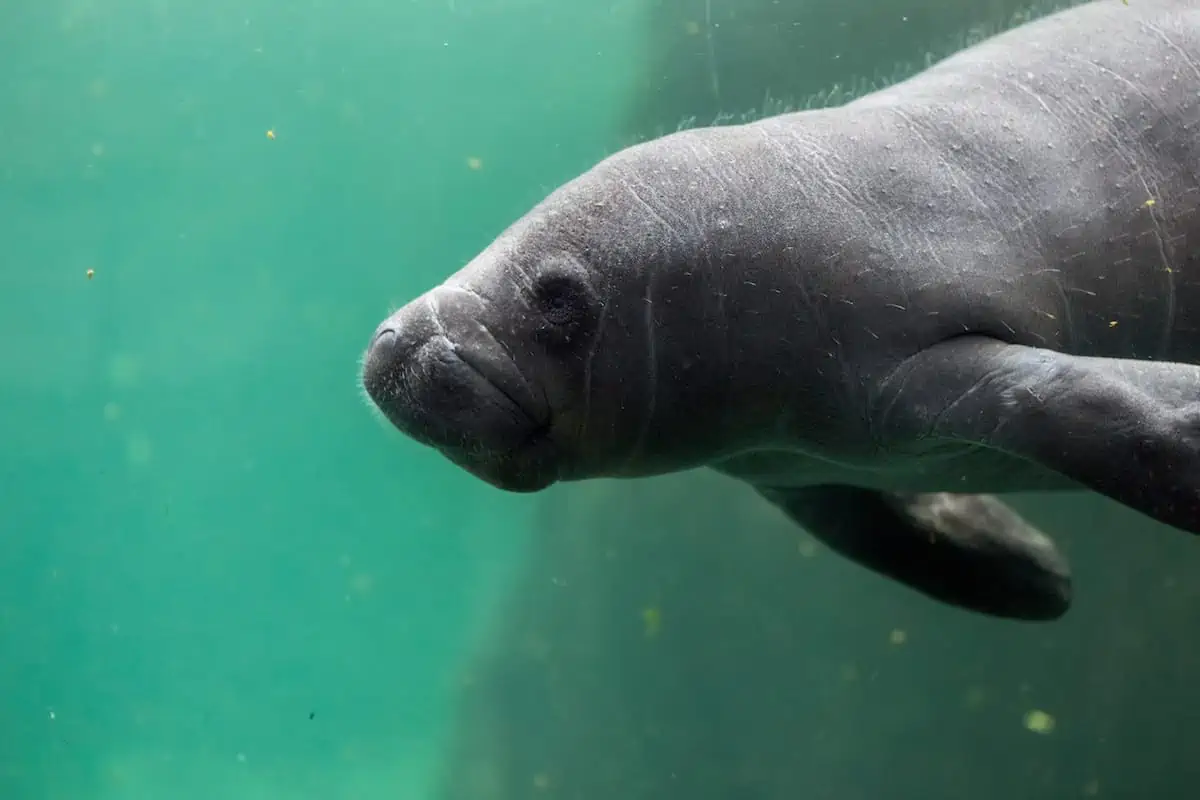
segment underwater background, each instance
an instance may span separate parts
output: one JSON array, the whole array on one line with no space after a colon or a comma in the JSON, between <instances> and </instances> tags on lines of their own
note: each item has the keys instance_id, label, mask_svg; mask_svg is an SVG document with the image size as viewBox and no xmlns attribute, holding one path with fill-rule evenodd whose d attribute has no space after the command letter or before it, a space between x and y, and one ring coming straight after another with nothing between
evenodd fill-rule
<instances>
[{"instance_id":1,"label":"underwater background","mask_svg":"<svg viewBox=\"0 0 1200 800\"><path fill-rule=\"evenodd\" d=\"M1020 625L942 607L829 554L737 484L703 472L637 482L590 482L523 497L494 491L379 422L360 395L357 359L384 314L458 268L548 191L623 145L686 125L730 122L790 108L843 102L1009 25L1069 4L1008 0L312 0L296 3L160 0L0 0L0 800L526 800L774 800L778 798L1192 798L1199 778L1200 649L1189 641L1200 620L1200 549L1186 537L1093 496L1020 497L1015 505L1059 540L1075 566L1077 606L1055 625Z\"/></svg>"}]
</instances>

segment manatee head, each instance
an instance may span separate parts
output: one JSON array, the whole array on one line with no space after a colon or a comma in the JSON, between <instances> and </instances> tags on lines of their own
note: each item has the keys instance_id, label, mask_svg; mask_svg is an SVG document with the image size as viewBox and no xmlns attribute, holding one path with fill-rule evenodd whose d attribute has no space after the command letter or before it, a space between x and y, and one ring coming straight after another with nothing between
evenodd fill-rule
<instances>
[{"instance_id":1,"label":"manatee head","mask_svg":"<svg viewBox=\"0 0 1200 800\"><path fill-rule=\"evenodd\" d=\"M603 313L598 290L583 264L563 253L532 254L514 249L493 247L443 284L423 294L388 317L376 331L364 359L362 378L368 396L394 426L414 439L435 448L458 465L491 484L511 491L535 491L561 479L568 463L576 459L580 428L589 422L588 381L593 342Z\"/></svg>"},{"instance_id":2,"label":"manatee head","mask_svg":"<svg viewBox=\"0 0 1200 800\"><path fill-rule=\"evenodd\" d=\"M698 466L741 443L743 420L764 418L743 402L746 369L774 354L754 351L730 332L737 286L750 283L766 294L772 287L752 281L713 281L713 253L733 254L741 244L721 239L734 226L721 219L721 193L696 182L696 165L684 163L693 148L660 150L663 140L620 153L555 191L456 274L392 314L376 330L364 358L362 380L369 398L397 428L494 486L513 491L537 491L559 480L650 475ZM711 231L694 220L712 219ZM751 396L770 400L760 390Z\"/></svg>"}]
</instances>

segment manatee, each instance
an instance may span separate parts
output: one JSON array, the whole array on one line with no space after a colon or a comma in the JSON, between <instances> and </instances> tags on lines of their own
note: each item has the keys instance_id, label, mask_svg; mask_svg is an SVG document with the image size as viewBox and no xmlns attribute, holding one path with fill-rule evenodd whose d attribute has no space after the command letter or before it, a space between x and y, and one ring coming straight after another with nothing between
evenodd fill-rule
<instances>
[{"instance_id":1,"label":"manatee","mask_svg":"<svg viewBox=\"0 0 1200 800\"><path fill-rule=\"evenodd\" d=\"M458 272L392 314L375 331L362 361L364 391L392 425L494 487L533 493L560 481L639 477L707 467L744 482L833 551L937 601L992 616L1033 621L1058 619L1072 604L1071 571L1054 542L996 497L1010 492L1091 490L1183 532L1200 532L1200 0L1096 0L999 34L904 81L841 106L782 115L747 124L686 130L624 149L553 191Z\"/></svg>"}]
</instances>

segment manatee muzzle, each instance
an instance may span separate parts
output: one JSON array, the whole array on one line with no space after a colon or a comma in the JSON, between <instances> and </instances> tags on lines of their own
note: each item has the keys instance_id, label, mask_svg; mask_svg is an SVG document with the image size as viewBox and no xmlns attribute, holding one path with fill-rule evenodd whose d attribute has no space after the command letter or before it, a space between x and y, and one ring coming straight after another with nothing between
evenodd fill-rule
<instances>
[{"instance_id":1,"label":"manatee muzzle","mask_svg":"<svg viewBox=\"0 0 1200 800\"><path fill-rule=\"evenodd\" d=\"M362 378L367 395L393 425L412 439L437 449L456 464L497 487L512 491L536 491L554 482L549 406L542 392L523 373L509 351L481 322L483 307L480 298L455 290L420 297L392 315L376 330L364 359Z\"/></svg>"}]
</instances>

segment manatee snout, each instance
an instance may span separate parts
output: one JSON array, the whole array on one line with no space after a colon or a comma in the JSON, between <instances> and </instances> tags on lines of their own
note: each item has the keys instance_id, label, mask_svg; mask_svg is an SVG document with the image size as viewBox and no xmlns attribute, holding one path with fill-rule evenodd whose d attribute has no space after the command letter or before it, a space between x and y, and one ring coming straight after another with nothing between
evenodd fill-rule
<instances>
[{"instance_id":1,"label":"manatee snout","mask_svg":"<svg viewBox=\"0 0 1200 800\"><path fill-rule=\"evenodd\" d=\"M369 398L395 427L415 440L439 450L444 456L483 480L505 490L523 492L543 489L555 480L546 399L526 377L508 350L490 333L482 320L486 317L485 302L475 294L450 287L439 287L395 312L376 329L363 361L362 383Z\"/></svg>"}]
</instances>

